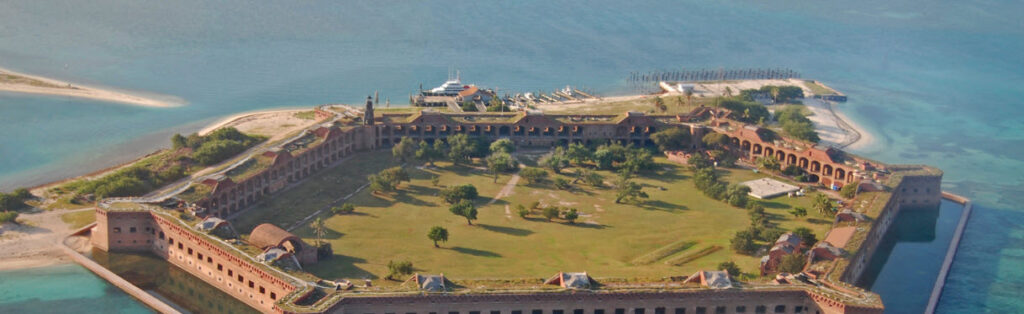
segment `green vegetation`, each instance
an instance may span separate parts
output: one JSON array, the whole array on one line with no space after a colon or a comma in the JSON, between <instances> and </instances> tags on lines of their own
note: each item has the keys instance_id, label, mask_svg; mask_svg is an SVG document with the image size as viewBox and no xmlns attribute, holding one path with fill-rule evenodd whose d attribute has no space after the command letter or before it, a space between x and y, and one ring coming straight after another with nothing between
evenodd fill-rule
<instances>
[{"instance_id":1,"label":"green vegetation","mask_svg":"<svg viewBox=\"0 0 1024 314\"><path fill-rule=\"evenodd\" d=\"M667 151L682 150L689 147L690 139L690 135L689 131L682 128L669 128L655 133L650 136L650 138L658 147L662 151Z\"/></svg>"},{"instance_id":2,"label":"green vegetation","mask_svg":"<svg viewBox=\"0 0 1024 314\"><path fill-rule=\"evenodd\" d=\"M777 269L781 272L785 272L794 274L802 272L805 264L806 264L806 257L802 254L790 254L782 257L781 261Z\"/></svg>"},{"instance_id":3,"label":"green vegetation","mask_svg":"<svg viewBox=\"0 0 1024 314\"><path fill-rule=\"evenodd\" d=\"M669 244L646 254L642 255L631 261L632 264L637 265L648 265L680 252L684 251L696 245L695 241L683 239Z\"/></svg>"},{"instance_id":4,"label":"green vegetation","mask_svg":"<svg viewBox=\"0 0 1024 314\"><path fill-rule=\"evenodd\" d=\"M349 203L345 203L340 206L336 206L331 208L331 213L335 215L351 214L355 212L355 207L353 204Z\"/></svg>"},{"instance_id":5,"label":"green vegetation","mask_svg":"<svg viewBox=\"0 0 1024 314\"><path fill-rule=\"evenodd\" d=\"M519 172L520 177L526 180L527 184L534 184L543 182L548 176L548 172L543 169L534 167L525 167Z\"/></svg>"},{"instance_id":6,"label":"green vegetation","mask_svg":"<svg viewBox=\"0 0 1024 314\"><path fill-rule=\"evenodd\" d=\"M735 276L742 274L742 273L739 267L735 262L731 261L727 261L719 264L717 268L719 270L723 270L727 271L730 275Z\"/></svg>"},{"instance_id":7,"label":"green vegetation","mask_svg":"<svg viewBox=\"0 0 1024 314\"><path fill-rule=\"evenodd\" d=\"M851 199L855 197L859 189L860 182L856 181L845 185L840 189L840 195L847 199Z\"/></svg>"},{"instance_id":8,"label":"green vegetation","mask_svg":"<svg viewBox=\"0 0 1024 314\"><path fill-rule=\"evenodd\" d=\"M11 193L0 193L0 211L11 211L20 210L30 207L25 203L34 198L28 190L20 187Z\"/></svg>"},{"instance_id":9,"label":"green vegetation","mask_svg":"<svg viewBox=\"0 0 1024 314\"><path fill-rule=\"evenodd\" d=\"M462 217L466 219L468 225L472 225L472 221L477 219L478 210L472 201L464 199L454 204L449 207L449 211L454 214Z\"/></svg>"},{"instance_id":10,"label":"green vegetation","mask_svg":"<svg viewBox=\"0 0 1024 314\"><path fill-rule=\"evenodd\" d=\"M408 172L400 166L396 166L382 170L376 174L370 175L366 178L369 182L369 189L375 193L385 193L395 191L401 182L408 182L410 179Z\"/></svg>"},{"instance_id":11,"label":"green vegetation","mask_svg":"<svg viewBox=\"0 0 1024 314\"><path fill-rule=\"evenodd\" d=\"M430 230L427 236L434 244L435 248L439 248L438 242L447 242L449 234L448 235L448 230L440 226L433 226Z\"/></svg>"},{"instance_id":12,"label":"green vegetation","mask_svg":"<svg viewBox=\"0 0 1024 314\"><path fill-rule=\"evenodd\" d=\"M97 198L131 196L140 196L162 186L182 178L201 167L216 164L238 154L264 140L264 137L246 135L230 127L216 130L205 136L194 134L187 137L175 134L172 138L173 149L156 154L110 174L94 180L81 180L69 183L64 187L80 195L93 194Z\"/></svg>"},{"instance_id":13,"label":"green vegetation","mask_svg":"<svg viewBox=\"0 0 1024 314\"><path fill-rule=\"evenodd\" d=\"M831 95L836 94L834 91L828 88L813 81L808 80L803 83L809 89L810 89L813 94L818 95Z\"/></svg>"},{"instance_id":14,"label":"green vegetation","mask_svg":"<svg viewBox=\"0 0 1024 314\"><path fill-rule=\"evenodd\" d=\"M813 231L805 227L801 227L793 230L793 234L800 238L807 246L811 246L818 242L817 238Z\"/></svg>"},{"instance_id":15,"label":"green vegetation","mask_svg":"<svg viewBox=\"0 0 1024 314\"><path fill-rule=\"evenodd\" d=\"M475 186L471 184L464 184L462 185L452 186L440 191L439 195L449 204L456 204L464 200L473 201L479 196L478 192Z\"/></svg>"},{"instance_id":16,"label":"green vegetation","mask_svg":"<svg viewBox=\"0 0 1024 314\"><path fill-rule=\"evenodd\" d=\"M0 223L5 223L9 222L13 223L17 223L17 217L19 216L19 212L13 211L2 211L4 212L0 212Z\"/></svg>"},{"instance_id":17,"label":"green vegetation","mask_svg":"<svg viewBox=\"0 0 1024 314\"><path fill-rule=\"evenodd\" d=\"M820 139L811 120L806 117L800 106L788 106L776 111L775 116L784 131L791 137L806 141L817 143Z\"/></svg>"},{"instance_id":18,"label":"green vegetation","mask_svg":"<svg viewBox=\"0 0 1024 314\"><path fill-rule=\"evenodd\" d=\"M721 99L718 105L719 107L727 109L731 111L728 117L735 120L747 123L756 124L763 124L770 119L770 114L766 107L756 102L742 100L741 98L735 97Z\"/></svg>"},{"instance_id":19,"label":"green vegetation","mask_svg":"<svg viewBox=\"0 0 1024 314\"><path fill-rule=\"evenodd\" d=\"M402 276L407 276L413 274L414 268L412 262L408 261L389 261L387 264L388 272L387 279L394 280L401 280Z\"/></svg>"},{"instance_id":20,"label":"green vegetation","mask_svg":"<svg viewBox=\"0 0 1024 314\"><path fill-rule=\"evenodd\" d=\"M307 111L295 112L294 117L301 119L310 120L314 120L316 117L315 112L314 110L311 110Z\"/></svg>"},{"instance_id":21,"label":"green vegetation","mask_svg":"<svg viewBox=\"0 0 1024 314\"><path fill-rule=\"evenodd\" d=\"M460 108L465 112L477 112L478 110L474 102L470 101L465 101L460 104Z\"/></svg>"},{"instance_id":22,"label":"green vegetation","mask_svg":"<svg viewBox=\"0 0 1024 314\"><path fill-rule=\"evenodd\" d=\"M61 220L69 225L70 229L76 229L81 228L95 221L96 212L92 210L84 210L80 211L76 211L65 213L61 215Z\"/></svg>"},{"instance_id":23,"label":"green vegetation","mask_svg":"<svg viewBox=\"0 0 1024 314\"><path fill-rule=\"evenodd\" d=\"M654 166L630 177L649 197L630 204L616 204L608 188L579 183L568 190L555 189L551 181L515 185L507 196L490 202L507 184L503 181L494 184L490 173L479 168L486 161L478 158L456 165L448 161L438 161L435 168L407 168L411 180L390 193L378 195L365 190L344 201L360 208L357 215L323 215L327 229L324 239L335 247L345 247L334 256L306 269L321 278L361 278L382 279L389 275L388 261L412 261L419 272L440 273L457 278L530 278L568 269L583 269L602 276L633 278L663 278L666 274L689 273L699 269L715 269L720 263L732 260L740 268L756 270L759 258L722 249L736 231L747 230L751 218L747 211L707 197L695 189L687 168L658 157L653 159ZM829 223L818 220L794 220L786 213L794 206L810 207L811 198L782 198L763 202L762 214L771 218L772 230L805 227L823 235ZM350 183L340 179L309 183L281 193L280 197L296 199L297 190L313 186L324 194L306 194L302 201L321 199L320 204L326 204L355 190L358 184L345 188L339 184ZM478 196L465 201L474 205L476 219L467 220L465 216L453 214L444 196L455 193L441 192L462 185L472 185ZM550 178L571 178L589 172L605 177L620 177L613 169L597 169L596 164L587 163L562 169L563 175L533 167ZM739 182L766 176L744 170L715 169L721 182ZM425 249L423 239L434 227L446 228L449 238L440 249ZM307 210L302 213L286 213L297 221L322 206L294 205L281 202L278 211ZM395 163L387 152L379 152L374 157L356 158L349 162L366 161L381 169ZM677 243L700 243L699 251L691 247L672 252L651 253ZM313 241L317 235L311 227L303 225L294 232ZM666 255L649 264L641 265L632 262L645 255ZM361 164L341 168L368 168L368 164ZM463 203L463 197L449 197L457 203ZM761 239L753 239L754 245L766 245ZM267 210L264 214L283 215Z\"/></svg>"}]
</instances>

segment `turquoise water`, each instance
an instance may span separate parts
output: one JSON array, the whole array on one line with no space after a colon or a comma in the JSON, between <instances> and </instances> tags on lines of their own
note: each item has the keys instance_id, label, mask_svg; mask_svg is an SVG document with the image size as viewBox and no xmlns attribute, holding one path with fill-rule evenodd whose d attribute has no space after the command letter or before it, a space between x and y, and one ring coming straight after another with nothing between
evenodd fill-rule
<instances>
[{"instance_id":1,"label":"turquoise water","mask_svg":"<svg viewBox=\"0 0 1024 314\"><path fill-rule=\"evenodd\" d=\"M855 152L889 162L933 164L946 170L944 188L975 199L976 207L939 310L945 312L1024 312L1024 228L1020 224L1024 211L1024 124L1017 118L1024 114L1024 21L1018 18L1024 3L996 1L871 1L829 3L798 1L616 1L457 3L435 1L251 2L240 1L149 3L107 0L85 1L0 1L0 66L77 82L178 96L189 105L173 108L143 108L74 99L0 94L0 189L49 181L119 163L165 145L169 133L194 130L203 124L232 113L264 108L342 102L355 103L375 90L399 104L421 83L429 87L440 83L451 66L461 70L464 81L511 91L549 90L571 84L608 94L625 93L628 72L688 68L788 67L843 91L852 98L841 109L877 136L877 143ZM906 288L882 294L888 300L929 292Z\"/></svg>"},{"instance_id":2,"label":"turquoise water","mask_svg":"<svg viewBox=\"0 0 1024 314\"><path fill-rule=\"evenodd\" d=\"M149 309L122 291L78 265L62 265L58 266L9 271L0 271L0 313L63 313L87 311L93 313L153 313Z\"/></svg>"}]
</instances>

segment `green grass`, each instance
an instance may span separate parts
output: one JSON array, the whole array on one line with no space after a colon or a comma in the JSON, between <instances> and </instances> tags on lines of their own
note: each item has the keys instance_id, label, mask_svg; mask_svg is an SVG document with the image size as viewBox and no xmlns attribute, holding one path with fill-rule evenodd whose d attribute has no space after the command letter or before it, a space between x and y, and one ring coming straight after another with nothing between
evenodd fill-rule
<instances>
[{"instance_id":1,"label":"green grass","mask_svg":"<svg viewBox=\"0 0 1024 314\"><path fill-rule=\"evenodd\" d=\"M587 271L597 277L652 278L687 275L702 269L713 269L722 261L733 260L747 273L756 271L759 257L736 254L728 246L733 234L749 225L747 211L704 196L695 189L685 167L657 158L658 171L635 178L651 197L638 204L614 204L614 189L576 185L572 191L557 190L548 184L528 186L521 179L511 195L488 205L488 201L498 193L511 176L503 174L496 183L482 170L440 162L437 169L408 168L413 181L401 184L400 191L386 196L374 195L364 189L348 201L356 206L356 214L334 216L324 215L329 230L325 239L334 247L335 256L305 269L321 278L384 278L388 260L410 260L418 272L443 273L453 279L515 279L544 277L559 271ZM429 179L440 175L440 185L474 184L480 192L478 220L470 227L463 218L449 213L447 205L436 194L442 188L432 186ZM822 238L829 225L825 220L794 220L787 212L792 205L810 207L811 197L782 198L764 202L773 223L783 228L810 227ZM539 200L542 204L575 207L582 213L576 224L549 222L537 215L522 219L515 213L517 204L528 204ZM327 203L321 196L290 191L275 200L281 205L274 212L287 220L304 217L315 210L306 207ZM697 242L703 248L719 246L725 249L706 251L681 266L659 263L639 265L633 262L652 255L664 255L654 260L672 260L690 252L683 244ZM329 181L302 186L332 192L331 197L345 194L361 184L350 184L348 188ZM435 225L447 228L451 238L435 249L425 235ZM722 170L725 181L737 182L766 176L747 170ZM312 243L313 234L307 225L294 231ZM599 171L609 181L616 177L612 172ZM264 220L279 221L280 217Z\"/></svg>"},{"instance_id":2,"label":"green grass","mask_svg":"<svg viewBox=\"0 0 1024 314\"><path fill-rule=\"evenodd\" d=\"M81 228L95 221L96 212L91 210L86 210L80 211L66 213L61 215L61 220L68 224L71 229L76 229Z\"/></svg>"},{"instance_id":3,"label":"green grass","mask_svg":"<svg viewBox=\"0 0 1024 314\"><path fill-rule=\"evenodd\" d=\"M817 95L832 95L836 92L826 87L809 80L804 83L807 88L811 90L811 92Z\"/></svg>"},{"instance_id":4,"label":"green grass","mask_svg":"<svg viewBox=\"0 0 1024 314\"><path fill-rule=\"evenodd\" d=\"M367 175L397 164L391 160L391 152L382 150L374 152L356 154L339 166L319 172L313 175L303 184L278 194L259 204L232 222L238 232L247 233L257 225L268 222L273 223L283 228L287 228L311 214L329 205L336 200L351 193L367 182Z\"/></svg>"},{"instance_id":5,"label":"green grass","mask_svg":"<svg viewBox=\"0 0 1024 314\"><path fill-rule=\"evenodd\" d=\"M631 111L652 114L683 114L688 113L702 104L707 105L713 105L713 100L706 98L702 98L692 97L688 105L685 96L667 96L661 97L667 109L665 113L655 109L654 102L654 97L660 97L651 95L642 99L619 101L605 101L592 104L584 108L580 108L576 106L555 107L554 109L547 109L544 113L557 114L619 114Z\"/></svg>"},{"instance_id":6,"label":"green grass","mask_svg":"<svg viewBox=\"0 0 1024 314\"><path fill-rule=\"evenodd\" d=\"M316 118L315 111L311 110L310 111L306 111L296 112L293 116L300 119L310 120L314 120Z\"/></svg>"}]
</instances>

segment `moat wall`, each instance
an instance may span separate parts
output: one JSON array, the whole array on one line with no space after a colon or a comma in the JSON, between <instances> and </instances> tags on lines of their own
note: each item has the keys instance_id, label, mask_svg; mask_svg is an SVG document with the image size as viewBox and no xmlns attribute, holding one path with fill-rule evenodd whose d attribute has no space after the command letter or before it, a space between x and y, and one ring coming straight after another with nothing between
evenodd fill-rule
<instances>
[{"instance_id":1,"label":"moat wall","mask_svg":"<svg viewBox=\"0 0 1024 314\"><path fill-rule=\"evenodd\" d=\"M873 223L871 229L858 251L850 259L850 263L840 278L842 281L853 284L860 282L863 275L880 244L895 219L902 210L932 210L938 207L942 198L941 184L942 174L930 174L928 175L905 175L900 182L893 190L887 202Z\"/></svg>"}]
</instances>

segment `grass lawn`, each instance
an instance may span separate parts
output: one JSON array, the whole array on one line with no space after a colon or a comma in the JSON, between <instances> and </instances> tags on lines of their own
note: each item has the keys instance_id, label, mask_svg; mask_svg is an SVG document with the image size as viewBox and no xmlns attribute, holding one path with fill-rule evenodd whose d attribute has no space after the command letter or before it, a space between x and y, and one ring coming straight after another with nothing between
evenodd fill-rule
<instances>
[{"instance_id":1,"label":"grass lawn","mask_svg":"<svg viewBox=\"0 0 1024 314\"><path fill-rule=\"evenodd\" d=\"M605 101L591 104L585 107L581 108L577 106L568 105L563 108L556 106L546 106L544 112L552 114L618 114L631 111L652 114L683 114L688 113L702 104L709 105L714 103L713 99L692 97L688 105L685 96L667 96L661 97L667 109L664 113L655 109L654 102L654 98L661 96L650 96L641 99L618 101Z\"/></svg>"},{"instance_id":2,"label":"grass lawn","mask_svg":"<svg viewBox=\"0 0 1024 314\"><path fill-rule=\"evenodd\" d=\"M85 210L79 211L66 213L61 215L61 220L70 225L70 229L77 229L89 224L95 221L96 212L91 210Z\"/></svg>"},{"instance_id":3,"label":"grass lawn","mask_svg":"<svg viewBox=\"0 0 1024 314\"><path fill-rule=\"evenodd\" d=\"M650 279L691 274L699 269L713 269L720 262L733 259L746 273L756 272L759 257L735 254L728 246L733 234L749 225L747 211L707 197L695 189L686 168L657 157L658 170L635 179L651 197L638 204L614 204L616 190L575 184L572 191L557 190L550 183L528 186L522 179L513 187L509 196L490 202L509 181L511 175L502 175L496 184L482 169L439 162L436 169L408 167L413 182L401 184L400 191L387 196L377 196L364 189L348 201L356 206L356 214L325 217L328 228L326 239L332 244L336 256L305 269L322 278L383 278L388 260L410 260L418 272L444 274L454 279L514 279L546 277L559 271L587 271L597 277L641 278ZM478 219L468 226L464 218L451 214L446 203L436 195L441 188L431 185L432 176L440 176L440 185L474 184L480 192ZM792 205L810 207L812 197L790 198L783 197L764 202L773 222L784 228L809 226L822 238L829 225L825 220L794 220L787 212ZM559 221L549 222L537 214L524 219L517 216L515 205L533 203L573 207L582 212L575 225ZM449 241L436 249L425 236L433 225L449 229ZM724 180L735 182L766 176L747 170L724 170ZM322 204L307 192L302 196L292 196L287 201L279 197L281 204L297 202ZM344 195L355 188L345 189L329 181L315 186ZM294 231L312 244L313 233L307 225ZM599 171L609 184L616 176L611 172ZM389 158L380 158L376 164L389 164ZM295 204L294 210L308 206ZM301 209L307 213L316 209Z\"/></svg>"},{"instance_id":4,"label":"grass lawn","mask_svg":"<svg viewBox=\"0 0 1024 314\"><path fill-rule=\"evenodd\" d=\"M335 201L351 193L366 184L368 175L389 167L400 164L392 161L390 150L377 151L355 154L338 166L317 173L308 178L305 183L273 196L262 203L258 204L244 214L232 221L233 226L241 233L248 233L256 226L263 223L270 222L283 228L287 228L295 223Z\"/></svg>"}]
</instances>

